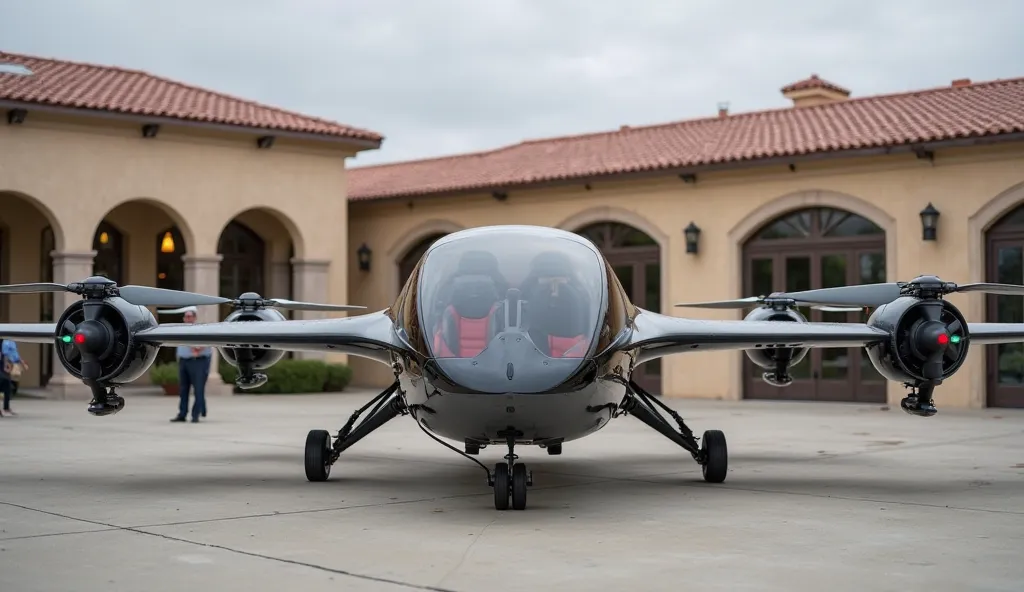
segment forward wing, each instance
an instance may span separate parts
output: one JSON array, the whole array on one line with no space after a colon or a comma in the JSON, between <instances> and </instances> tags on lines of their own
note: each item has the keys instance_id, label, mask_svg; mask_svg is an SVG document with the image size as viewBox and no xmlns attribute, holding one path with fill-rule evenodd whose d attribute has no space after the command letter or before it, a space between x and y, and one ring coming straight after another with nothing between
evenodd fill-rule
<instances>
[{"instance_id":1,"label":"forward wing","mask_svg":"<svg viewBox=\"0 0 1024 592\"><path fill-rule=\"evenodd\" d=\"M390 352L405 347L395 336L391 319L383 312L336 319L235 322L221 322L198 324L164 324L135 332L135 340L162 346L204 346L346 353L390 364ZM56 323L0 324L0 338L21 342L53 344L55 339Z\"/></svg>"},{"instance_id":2,"label":"forward wing","mask_svg":"<svg viewBox=\"0 0 1024 592\"><path fill-rule=\"evenodd\" d=\"M967 327L970 343L982 345L1024 342L1024 323L968 323Z\"/></svg>"},{"instance_id":3,"label":"forward wing","mask_svg":"<svg viewBox=\"0 0 1024 592\"><path fill-rule=\"evenodd\" d=\"M56 336L56 323L14 323L12 324L0 324L0 338L13 341L27 343L34 343L53 344Z\"/></svg>"},{"instance_id":4,"label":"forward wing","mask_svg":"<svg viewBox=\"0 0 1024 592\"><path fill-rule=\"evenodd\" d=\"M221 322L198 324L164 324L138 332L135 336L136 340L167 346L208 346L238 348L272 349L296 351L337 352L369 358L390 365L390 352L404 347L394 334L392 320L383 312L336 319L235 322Z\"/></svg>"},{"instance_id":5,"label":"forward wing","mask_svg":"<svg viewBox=\"0 0 1024 592\"><path fill-rule=\"evenodd\" d=\"M638 362L645 361L683 352L788 347L808 347L812 348L864 346L889 339L888 333L861 323L806 323L761 321L703 320L679 318L642 310L636 318L631 339L626 349L639 349Z\"/></svg>"}]
</instances>

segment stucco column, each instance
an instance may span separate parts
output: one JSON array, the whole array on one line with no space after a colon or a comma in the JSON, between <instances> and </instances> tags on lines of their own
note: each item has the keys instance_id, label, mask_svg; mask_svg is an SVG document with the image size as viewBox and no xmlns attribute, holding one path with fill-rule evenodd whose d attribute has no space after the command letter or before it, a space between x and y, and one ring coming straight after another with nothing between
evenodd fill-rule
<instances>
[{"instance_id":1,"label":"stucco column","mask_svg":"<svg viewBox=\"0 0 1024 592\"><path fill-rule=\"evenodd\" d=\"M220 263L223 256L218 255L185 255L181 258L184 263L184 282L186 291L209 295L219 295L220 279ZM219 372L220 355L215 352L211 359L211 366L206 388L206 394L230 394L234 391L231 386L224 383ZM197 323L210 323L222 320L219 316L219 306L198 306Z\"/></svg>"},{"instance_id":2,"label":"stucco column","mask_svg":"<svg viewBox=\"0 0 1024 592\"><path fill-rule=\"evenodd\" d=\"M293 299L301 301L320 303L328 303L329 291L329 273L330 261L322 260L292 259L293 283L294 294ZM310 319L327 318L328 313L323 311L294 311L294 319ZM299 359L326 359L326 353L312 352L295 352L295 357Z\"/></svg>"},{"instance_id":3,"label":"stucco column","mask_svg":"<svg viewBox=\"0 0 1024 592\"><path fill-rule=\"evenodd\" d=\"M93 264L96 251L74 252L63 252L53 251L53 276L56 283L66 284L82 281L93 275ZM91 390L66 371L56 355L56 349L54 345L53 362L53 373L46 390L49 397L60 399L91 400ZM66 291L54 293L54 310L55 322L65 310L82 297Z\"/></svg>"},{"instance_id":4,"label":"stucco column","mask_svg":"<svg viewBox=\"0 0 1024 592\"><path fill-rule=\"evenodd\" d=\"M290 299L294 297L290 292L291 277L292 271L289 261L272 261L271 266L267 294L261 295L266 298L285 298Z\"/></svg>"}]
</instances>

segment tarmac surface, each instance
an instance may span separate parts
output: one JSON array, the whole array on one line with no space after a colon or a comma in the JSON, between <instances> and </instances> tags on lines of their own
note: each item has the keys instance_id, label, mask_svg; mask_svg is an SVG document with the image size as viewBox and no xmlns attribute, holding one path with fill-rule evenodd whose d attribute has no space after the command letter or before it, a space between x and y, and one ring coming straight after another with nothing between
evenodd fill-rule
<instances>
[{"instance_id":1,"label":"tarmac surface","mask_svg":"<svg viewBox=\"0 0 1024 592\"><path fill-rule=\"evenodd\" d=\"M177 409L176 397L134 396L120 414L102 419L87 415L84 401L15 400L18 416L0 418L0 591L330 590L363 591L439 590L476 591L725 589L729 590L1024 591L1024 410L943 410L933 419L920 418L875 405L773 402L726 402L668 399L699 435L704 429L724 429L731 449L728 481L710 486L687 453L631 417L620 418L592 437L566 444L560 457L532 447L517 451L535 475L526 511L496 511L483 469L427 437L408 417L400 417L346 451L325 484L305 481L302 449L309 428L337 430L372 393L354 391L347 394L213 397L208 400L209 418L199 424L167 422ZM489 447L477 458L491 467L505 451Z\"/></svg>"}]
</instances>

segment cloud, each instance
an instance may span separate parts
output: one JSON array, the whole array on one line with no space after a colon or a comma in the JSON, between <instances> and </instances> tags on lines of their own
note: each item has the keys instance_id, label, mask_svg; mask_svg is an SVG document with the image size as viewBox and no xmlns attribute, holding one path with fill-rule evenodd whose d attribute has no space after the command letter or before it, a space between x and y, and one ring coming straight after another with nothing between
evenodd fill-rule
<instances>
[{"instance_id":1,"label":"cloud","mask_svg":"<svg viewBox=\"0 0 1024 592\"><path fill-rule=\"evenodd\" d=\"M125 0L34 0L7 6L0 28L5 50L130 67L381 132L387 137L381 150L358 156L356 165L491 148L529 138L584 132L712 115L720 101L729 101L732 112L786 106L778 88L815 72L862 95L944 85L956 78L986 79L1024 75L1024 38L1016 29L1024 19L1024 3L1012 0L964 1L907 0L850 2L729 0L694 2L647 0L370 0L341 2L322 0L182 0L168 4Z\"/></svg>"}]
</instances>

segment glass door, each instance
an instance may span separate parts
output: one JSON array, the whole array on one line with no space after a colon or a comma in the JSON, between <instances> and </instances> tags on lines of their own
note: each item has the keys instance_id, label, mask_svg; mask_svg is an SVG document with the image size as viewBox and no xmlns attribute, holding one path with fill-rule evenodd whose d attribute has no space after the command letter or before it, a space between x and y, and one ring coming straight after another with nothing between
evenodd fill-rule
<instances>
[{"instance_id":1,"label":"glass door","mask_svg":"<svg viewBox=\"0 0 1024 592\"><path fill-rule=\"evenodd\" d=\"M1024 343L1011 343L987 346L988 406L1024 408ZM1013 238L991 242L989 256L989 281L1012 284L1024 284L1024 239ZM989 320L993 322L1024 323L1024 297L1008 295L988 295Z\"/></svg>"}]
</instances>

